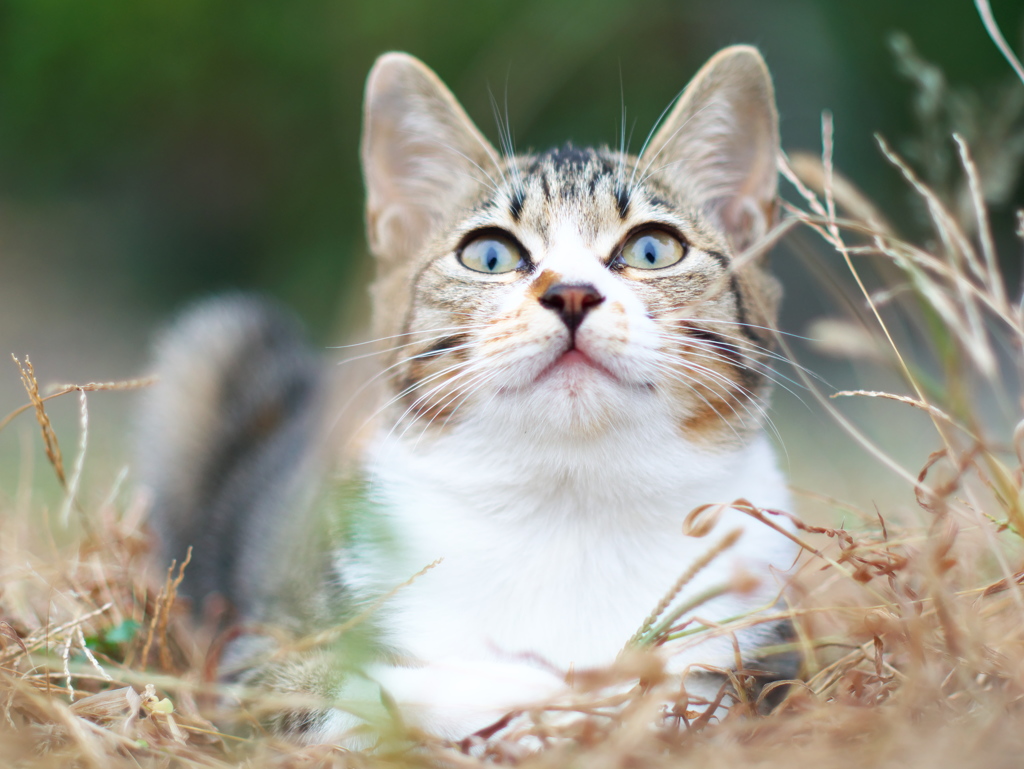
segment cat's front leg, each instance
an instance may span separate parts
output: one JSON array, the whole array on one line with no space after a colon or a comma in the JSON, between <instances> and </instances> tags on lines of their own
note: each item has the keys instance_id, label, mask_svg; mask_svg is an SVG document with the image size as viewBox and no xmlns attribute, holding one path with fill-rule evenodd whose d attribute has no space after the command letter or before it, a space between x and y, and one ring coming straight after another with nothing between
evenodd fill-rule
<instances>
[{"instance_id":1,"label":"cat's front leg","mask_svg":"<svg viewBox=\"0 0 1024 769\"><path fill-rule=\"evenodd\" d=\"M342 643L304 648L302 643L270 634L253 632L241 634L228 642L218 656L218 679L229 687L237 687L236 694L269 730L301 745L336 744L353 749L367 749L390 734L401 733L405 726L445 739L460 741L502 720L510 712L539 706L570 691L563 673L523 660L443 657L425 662L401 660L406 664L378 661L358 665L358 649Z\"/></svg>"}]
</instances>

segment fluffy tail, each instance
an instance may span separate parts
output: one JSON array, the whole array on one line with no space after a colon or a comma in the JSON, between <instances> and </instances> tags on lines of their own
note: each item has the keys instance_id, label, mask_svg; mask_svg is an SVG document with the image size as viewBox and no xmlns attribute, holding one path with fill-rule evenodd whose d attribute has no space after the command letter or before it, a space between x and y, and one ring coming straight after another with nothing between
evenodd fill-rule
<instances>
[{"instance_id":1,"label":"fluffy tail","mask_svg":"<svg viewBox=\"0 0 1024 769\"><path fill-rule=\"evenodd\" d=\"M140 423L138 462L141 479L152 495L151 520L165 564L176 558L180 564L190 546L193 554L180 589L199 613L226 601L235 618L248 622L262 622L294 599L293 593L320 566L300 551L310 544L311 515L321 460L319 423L323 421L324 374L319 360L306 343L299 322L281 309L253 296L232 296L203 301L184 313L157 342L156 371L159 381L145 398ZM293 616L298 606L287 606Z\"/></svg>"}]
</instances>

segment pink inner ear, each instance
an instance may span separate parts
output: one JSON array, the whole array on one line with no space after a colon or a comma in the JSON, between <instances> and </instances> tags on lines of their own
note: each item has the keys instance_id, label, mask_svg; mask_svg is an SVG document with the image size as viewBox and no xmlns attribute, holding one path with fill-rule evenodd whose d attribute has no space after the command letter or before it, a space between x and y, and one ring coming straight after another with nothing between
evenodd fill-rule
<instances>
[{"instance_id":1,"label":"pink inner ear","mask_svg":"<svg viewBox=\"0 0 1024 769\"><path fill-rule=\"evenodd\" d=\"M730 201L722 211L722 222L731 243L737 251L741 251L753 245L767 233L771 223L776 205L774 200L762 202L750 196L741 196Z\"/></svg>"}]
</instances>

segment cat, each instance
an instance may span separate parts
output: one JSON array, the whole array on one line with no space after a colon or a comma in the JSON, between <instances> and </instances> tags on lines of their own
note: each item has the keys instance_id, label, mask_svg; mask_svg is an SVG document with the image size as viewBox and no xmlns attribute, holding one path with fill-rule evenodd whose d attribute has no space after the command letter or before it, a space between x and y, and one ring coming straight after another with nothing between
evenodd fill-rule
<instances>
[{"instance_id":1,"label":"cat","mask_svg":"<svg viewBox=\"0 0 1024 769\"><path fill-rule=\"evenodd\" d=\"M336 741L356 725L384 698L407 720L444 737L460 740L514 709L566 691L566 671L610 664L676 579L728 531L740 537L681 590L680 603L720 584L727 589L694 612L709 626L777 603L797 552L789 537L728 505L741 498L761 507L787 509L791 501L766 430L774 327L781 290L764 263L762 241L776 219L778 123L771 78L757 49L738 45L718 52L695 76L640 154L567 144L538 154L500 154L488 143L435 73L409 54L389 53L379 58L368 77L362 150L368 241L379 268L371 291L380 370L368 386L380 400L366 415L341 494L315 497L331 463L333 409L326 371L285 312L247 296L212 299L186 313L157 346L158 382L143 407L140 464L163 557L180 559L194 548L182 588L200 614L218 606L243 626L324 629L371 612L375 656L353 674L339 650L275 657L270 633L243 634L222 657L222 675L282 691L318 693L325 706L286 713L277 724L306 742ZM788 623L776 620L729 632L711 630L676 648L667 664L696 692L707 668L728 670L787 638ZM683 523L695 507L721 504L712 537L687 536ZM794 658L783 655L754 664L779 678L795 676Z\"/></svg>"}]
</instances>

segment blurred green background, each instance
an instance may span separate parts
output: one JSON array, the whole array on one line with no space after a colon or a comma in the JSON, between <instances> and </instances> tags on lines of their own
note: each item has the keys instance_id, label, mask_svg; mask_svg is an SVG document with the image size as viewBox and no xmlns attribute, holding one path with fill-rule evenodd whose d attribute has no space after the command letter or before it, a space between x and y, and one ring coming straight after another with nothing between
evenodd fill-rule
<instances>
[{"instance_id":1,"label":"blurred green background","mask_svg":"<svg viewBox=\"0 0 1024 769\"><path fill-rule=\"evenodd\" d=\"M493 98L507 114L518 148L541 148L560 142L617 144L623 103L635 151L663 108L709 56L726 43L749 42L762 48L776 81L785 149L819 150L821 109L835 113L837 164L899 224L913 232L915 212L904 185L880 157L871 135L879 131L912 155L919 130L912 109L914 88L898 73L888 41L894 31L907 33L922 57L941 66L952 84L976 88L982 106L990 89L1013 76L989 40L970 0L491 0L430 2L315 0L0 0L0 353L31 354L43 382L105 380L134 376L145 369L147 339L173 310L194 297L229 288L255 289L275 295L302 314L319 345L337 344L365 311L364 290L369 271L362 231L362 186L357 159L364 76L379 53L400 48L421 57L449 84L487 136L497 138ZM775 259L788 287L784 326L799 333L809 318L830 309L799 259ZM96 395L90 400L109 415L96 429L99 442L122 447L129 410L119 395ZM1019 184L993 206L993 221L1014 276L1020 247L1012 240L1012 209L1024 199ZM1021 41L1024 2L993 0L994 11L1011 43ZM0 362L0 416L24 401L13 364ZM0 457L18 457L17 429L0 434ZM2 462L0 481L17 477L16 463ZM58 404L56 413L73 420L73 405ZM75 422L69 421L65 442L73 446Z\"/></svg>"}]
</instances>

